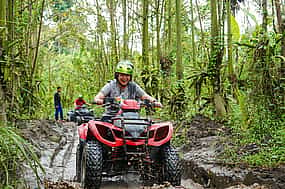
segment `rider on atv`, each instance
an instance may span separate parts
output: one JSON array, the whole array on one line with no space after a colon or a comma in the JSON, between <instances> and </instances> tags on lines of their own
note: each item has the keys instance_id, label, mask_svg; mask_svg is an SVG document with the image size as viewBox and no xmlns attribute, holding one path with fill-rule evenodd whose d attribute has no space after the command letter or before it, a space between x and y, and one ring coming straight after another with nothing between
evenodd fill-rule
<instances>
[{"instance_id":1,"label":"rider on atv","mask_svg":"<svg viewBox=\"0 0 285 189\"><path fill-rule=\"evenodd\" d=\"M88 103L83 99L83 95L80 94L76 100L74 102L75 110L79 110L78 109L82 108L83 105L87 104L88 105L92 105Z\"/></svg>"},{"instance_id":2,"label":"rider on atv","mask_svg":"<svg viewBox=\"0 0 285 189\"><path fill-rule=\"evenodd\" d=\"M160 184L164 182L168 182L175 186L179 186L181 182L182 166L178 154L170 142L173 132L173 127L171 121L155 122L149 116L145 117L141 116L140 111L142 107L148 111L155 107L162 106L154 98L150 96L135 83L132 81L133 65L130 61L120 61L117 66L114 80L104 86L94 99L97 104L103 104L107 109L101 120L99 119L91 120L87 123L81 124L78 129L79 141L76 154L76 180L81 182L81 187L85 189L99 189L102 181L102 177L110 177L125 174L129 172L139 173L143 186L151 186L155 183Z\"/></svg>"},{"instance_id":3,"label":"rider on atv","mask_svg":"<svg viewBox=\"0 0 285 189\"><path fill-rule=\"evenodd\" d=\"M118 97L124 99L132 99L139 100L137 99L143 100L147 99L151 102L155 102L157 100L156 99L147 94L138 84L133 81L132 82L132 77L134 68L133 64L128 60L123 60L118 63L115 72L115 79L106 84L95 97L94 100L96 104L102 105L105 97L115 98ZM113 116L109 108L106 112L103 116L102 120L107 121ZM161 103L157 102L156 105L160 107L162 106Z\"/></svg>"}]
</instances>

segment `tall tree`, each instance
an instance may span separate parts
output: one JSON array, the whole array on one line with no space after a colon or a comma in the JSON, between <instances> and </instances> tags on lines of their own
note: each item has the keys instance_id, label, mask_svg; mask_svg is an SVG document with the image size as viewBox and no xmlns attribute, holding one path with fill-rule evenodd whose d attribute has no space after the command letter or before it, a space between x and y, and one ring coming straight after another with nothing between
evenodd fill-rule
<instances>
[{"instance_id":1,"label":"tall tree","mask_svg":"<svg viewBox=\"0 0 285 189\"><path fill-rule=\"evenodd\" d=\"M123 21L124 19L123 26L123 58L126 59L128 55L128 40L127 25L127 4L126 0L123 0Z\"/></svg>"},{"instance_id":2,"label":"tall tree","mask_svg":"<svg viewBox=\"0 0 285 189\"><path fill-rule=\"evenodd\" d=\"M168 35L167 33L168 40L167 38L168 43L167 45L168 53L170 53L172 46L172 0L168 0L168 4L167 8L168 16L167 21L168 19L167 25L168 23L168 29L167 27Z\"/></svg>"},{"instance_id":3,"label":"tall tree","mask_svg":"<svg viewBox=\"0 0 285 189\"><path fill-rule=\"evenodd\" d=\"M283 5L283 12L281 9L281 1L279 0L274 0L276 9L276 14L278 26L278 34L279 32L282 36L281 43L281 54L284 58L285 56L285 34L284 36L285 30L285 12L284 14L285 9L285 5ZM284 78L285 78L285 59L283 59L281 63L281 78Z\"/></svg>"},{"instance_id":4,"label":"tall tree","mask_svg":"<svg viewBox=\"0 0 285 189\"><path fill-rule=\"evenodd\" d=\"M106 47L104 39L104 34L107 26L106 25L104 18L101 14L102 10L98 0L96 0L96 5L97 23L97 32L99 36L98 38L99 43L98 44L98 49L101 49L100 54L100 56L99 61L101 62L100 66L103 76L104 81L107 77L107 71L111 71L111 70L108 65L109 65L109 61L107 53L105 49ZM100 79L99 81L101 81ZM103 64L104 63L106 64Z\"/></svg>"},{"instance_id":5,"label":"tall tree","mask_svg":"<svg viewBox=\"0 0 285 189\"><path fill-rule=\"evenodd\" d=\"M143 0L143 20L142 42L142 57L143 65L147 66L145 67L148 68L149 66L149 43L148 26L148 17L149 5L148 0Z\"/></svg>"},{"instance_id":6,"label":"tall tree","mask_svg":"<svg viewBox=\"0 0 285 189\"><path fill-rule=\"evenodd\" d=\"M238 91L237 84L237 77L235 73L233 65L232 44L232 28L231 19L232 15L231 10L231 0L227 0L226 4L227 10L227 42L228 46L227 50L228 58L228 75L230 83L231 83L232 91L235 97L237 97L237 89Z\"/></svg>"},{"instance_id":7,"label":"tall tree","mask_svg":"<svg viewBox=\"0 0 285 189\"><path fill-rule=\"evenodd\" d=\"M45 4L45 0L42 0L40 16L40 20L38 29L37 33L37 37L35 47L34 54L32 60L32 67L30 79L31 83L33 83L34 71L35 73L36 66L38 55L39 48L41 36L42 29L43 17L44 10Z\"/></svg>"},{"instance_id":8,"label":"tall tree","mask_svg":"<svg viewBox=\"0 0 285 189\"><path fill-rule=\"evenodd\" d=\"M6 113L6 109L5 86L6 86L4 78L4 66L2 62L4 61L5 51L6 47L5 43L6 39L6 0L0 0L0 99L2 103L0 105L0 122L5 121L3 122L7 121Z\"/></svg>"},{"instance_id":9,"label":"tall tree","mask_svg":"<svg viewBox=\"0 0 285 189\"><path fill-rule=\"evenodd\" d=\"M191 33L192 49L192 60L195 65L196 63L196 49L195 40L194 23L194 10L193 3L192 1L194 0L190 0L191 14Z\"/></svg>"},{"instance_id":10,"label":"tall tree","mask_svg":"<svg viewBox=\"0 0 285 189\"><path fill-rule=\"evenodd\" d=\"M118 54L117 41L117 37L116 24L115 19L116 1L114 0L108 0L106 1L107 5L108 9L109 9L111 26L111 35L112 53L111 62L113 65L111 65L112 69L114 66L114 64L116 64L118 62L119 58Z\"/></svg>"},{"instance_id":11,"label":"tall tree","mask_svg":"<svg viewBox=\"0 0 285 189\"><path fill-rule=\"evenodd\" d=\"M262 0L262 13L263 15L262 20L263 18L262 23L263 34L264 33L268 32L267 31L267 27L268 23L267 18L268 20L268 13L267 6L268 8L267 4L267 0Z\"/></svg>"},{"instance_id":12,"label":"tall tree","mask_svg":"<svg viewBox=\"0 0 285 189\"><path fill-rule=\"evenodd\" d=\"M224 116L226 113L225 103L221 93L221 87L220 72L222 60L223 52L221 45L221 39L219 35L219 28L220 30L218 23L219 23L218 16L217 12L218 4L217 0L211 0L211 56L209 66L209 73L211 77L211 79L213 90L213 96L215 108L217 116Z\"/></svg>"},{"instance_id":13,"label":"tall tree","mask_svg":"<svg viewBox=\"0 0 285 189\"><path fill-rule=\"evenodd\" d=\"M183 72L182 55L182 42L181 44L182 37L181 14L181 0L176 0L176 46L177 50L176 55L176 75L178 80L184 79L183 78Z\"/></svg>"},{"instance_id":14,"label":"tall tree","mask_svg":"<svg viewBox=\"0 0 285 189\"><path fill-rule=\"evenodd\" d=\"M157 51L156 58L157 56L156 62L157 67L159 67L160 58L161 54L160 41L160 10L159 12L160 6L160 1L155 1L155 8L156 12L155 10L156 16L156 45L157 49L156 53ZM163 3L162 6L163 8Z\"/></svg>"}]
</instances>

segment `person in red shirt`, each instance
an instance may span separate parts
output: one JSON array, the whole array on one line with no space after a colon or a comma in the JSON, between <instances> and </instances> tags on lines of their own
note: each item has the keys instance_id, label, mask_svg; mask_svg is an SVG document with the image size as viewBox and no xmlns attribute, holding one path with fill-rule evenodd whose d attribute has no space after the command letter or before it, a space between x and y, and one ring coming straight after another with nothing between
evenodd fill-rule
<instances>
[{"instance_id":1,"label":"person in red shirt","mask_svg":"<svg viewBox=\"0 0 285 189\"><path fill-rule=\"evenodd\" d=\"M92 105L88 103L83 99L83 95L80 94L76 100L74 102L75 109L77 110L81 108L83 108L81 107L85 104L90 105Z\"/></svg>"}]
</instances>

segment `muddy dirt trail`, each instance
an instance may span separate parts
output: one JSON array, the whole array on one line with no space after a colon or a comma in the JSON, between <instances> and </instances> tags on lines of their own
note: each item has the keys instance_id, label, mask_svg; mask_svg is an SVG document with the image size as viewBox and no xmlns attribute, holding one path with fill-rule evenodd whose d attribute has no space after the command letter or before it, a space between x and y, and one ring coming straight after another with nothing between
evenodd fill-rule
<instances>
[{"instance_id":1,"label":"muddy dirt trail","mask_svg":"<svg viewBox=\"0 0 285 189\"><path fill-rule=\"evenodd\" d=\"M180 149L179 153L184 155L182 159L184 168L183 178L181 186L174 188L191 189L196 189L213 188L222 189L226 188L231 189L283 189L285 185L282 179L285 181L285 176L284 171L274 172L267 174L259 170L258 174L250 170L238 170L216 165L216 156L221 149L221 143L217 133L221 131L225 133L224 129L222 125L218 125L212 121L204 117L198 116L192 122L188 132L189 136L189 143ZM76 169L76 150L78 142L77 126L73 122L55 123L53 121L41 120L32 120L19 123L20 129L24 137L32 143L36 147L38 156L46 172L39 175L40 179L40 183L38 188L36 179L32 171L27 169L24 177L29 187L23 187L23 189L37 189L41 188L50 189L81 189L80 184L74 181ZM166 185L149 187L143 187L138 175L134 174L126 174L126 175L114 177L107 179L103 179L101 189L136 189L140 188L157 189L173 189L174 187ZM267 187L259 184L265 184L269 187ZM240 173L244 174L239 178ZM279 175L276 178L275 174Z\"/></svg>"},{"instance_id":2,"label":"muddy dirt trail","mask_svg":"<svg viewBox=\"0 0 285 189\"><path fill-rule=\"evenodd\" d=\"M26 138L37 147L39 151L37 152L40 156L40 160L46 171L45 175L40 175L41 179L41 188L45 188L50 189L54 188L61 189L80 189L80 184L75 182L74 182L76 162L76 149L78 142L77 126L71 122L67 122L56 124L54 122L42 121L35 121L26 125L23 133ZM126 174L128 175L119 176L108 179L103 179L101 189L132 189L143 188L139 179L139 176L135 174ZM182 186L178 188L197 189L203 189L203 187L189 179L182 180ZM33 189L38 188L35 177L31 171L27 170L25 177L30 188ZM174 188L166 185L162 186L155 186L150 188Z\"/></svg>"}]
</instances>

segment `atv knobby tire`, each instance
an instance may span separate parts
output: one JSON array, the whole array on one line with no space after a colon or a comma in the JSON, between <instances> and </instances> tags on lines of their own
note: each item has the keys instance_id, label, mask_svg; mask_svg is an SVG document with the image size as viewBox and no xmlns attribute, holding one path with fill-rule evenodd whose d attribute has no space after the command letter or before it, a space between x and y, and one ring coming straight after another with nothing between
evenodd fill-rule
<instances>
[{"instance_id":1,"label":"atv knobby tire","mask_svg":"<svg viewBox=\"0 0 285 189\"><path fill-rule=\"evenodd\" d=\"M83 149L85 144L85 140L83 143L83 141L79 141L79 144L77 145L76 156L76 180L77 182L81 182L81 173L82 167L81 169L82 163L82 157Z\"/></svg>"},{"instance_id":2,"label":"atv knobby tire","mask_svg":"<svg viewBox=\"0 0 285 189\"><path fill-rule=\"evenodd\" d=\"M81 169L81 184L84 189L99 189L101 184L102 176L103 160L102 147L100 143L96 141L88 141L86 145L84 146L82 154Z\"/></svg>"},{"instance_id":3,"label":"atv knobby tire","mask_svg":"<svg viewBox=\"0 0 285 189\"><path fill-rule=\"evenodd\" d=\"M165 145L162 149L162 156L163 174L163 180L166 181L170 182L172 186L177 186L181 185L182 166L181 162L178 155L175 150L171 145Z\"/></svg>"},{"instance_id":4,"label":"atv knobby tire","mask_svg":"<svg viewBox=\"0 0 285 189\"><path fill-rule=\"evenodd\" d=\"M76 154L76 180L77 182L81 182L81 166L82 156L83 146L82 146L79 144L78 143Z\"/></svg>"}]
</instances>

